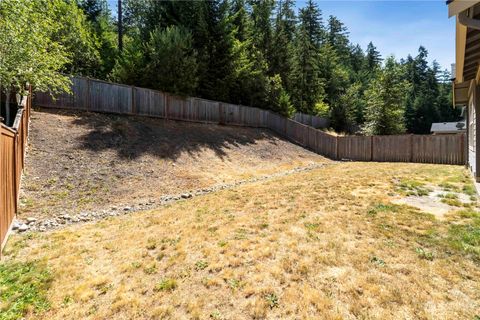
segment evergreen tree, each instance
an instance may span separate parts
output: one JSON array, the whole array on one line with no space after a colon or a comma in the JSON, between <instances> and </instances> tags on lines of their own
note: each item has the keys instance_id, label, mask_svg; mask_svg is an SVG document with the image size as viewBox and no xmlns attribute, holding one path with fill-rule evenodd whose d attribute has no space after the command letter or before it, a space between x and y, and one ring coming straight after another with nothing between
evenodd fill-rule
<instances>
[{"instance_id":1,"label":"evergreen tree","mask_svg":"<svg viewBox=\"0 0 480 320\"><path fill-rule=\"evenodd\" d=\"M327 38L328 42L337 53L338 55L344 63L348 63L349 49L349 44L348 33L347 29L343 23L337 18L333 16L330 16L328 22L328 26L327 28L328 34Z\"/></svg>"},{"instance_id":2,"label":"evergreen tree","mask_svg":"<svg viewBox=\"0 0 480 320\"><path fill-rule=\"evenodd\" d=\"M205 12L204 16L205 20L205 28L206 42L204 46L201 46L200 57L201 68L199 74L199 79L198 94L206 98L227 101L230 94L229 89L230 83L234 77L234 54L233 50L234 46L234 29L228 16L228 1L205 1Z\"/></svg>"},{"instance_id":3,"label":"evergreen tree","mask_svg":"<svg viewBox=\"0 0 480 320\"><path fill-rule=\"evenodd\" d=\"M369 43L366 50L366 61L367 69L371 71L373 71L379 67L382 61L381 55L380 54L375 47L372 42L369 42Z\"/></svg>"},{"instance_id":4,"label":"evergreen tree","mask_svg":"<svg viewBox=\"0 0 480 320\"><path fill-rule=\"evenodd\" d=\"M271 17L275 3L274 0L250 0L249 2L252 8L251 12L252 26L252 37L253 43L266 60L268 64L271 60L273 40L273 34ZM269 73L270 71L270 63L269 66Z\"/></svg>"},{"instance_id":5,"label":"evergreen tree","mask_svg":"<svg viewBox=\"0 0 480 320\"><path fill-rule=\"evenodd\" d=\"M296 38L295 49L295 62L293 66L292 78L291 82L295 85L292 89L293 102L296 109L304 113L316 114L316 104L322 101L324 97L324 82L321 77L319 49L323 32L321 21L321 13L313 1L309 1L306 7L300 10L300 22Z\"/></svg>"},{"instance_id":6,"label":"evergreen tree","mask_svg":"<svg viewBox=\"0 0 480 320\"><path fill-rule=\"evenodd\" d=\"M319 49L323 41L325 33L325 29L324 29L321 10L319 9L317 4L312 0L308 0L305 7L300 10L300 27L302 31L306 36L305 40L309 42L315 49Z\"/></svg>"},{"instance_id":7,"label":"evergreen tree","mask_svg":"<svg viewBox=\"0 0 480 320\"><path fill-rule=\"evenodd\" d=\"M289 82L292 70L294 51L294 40L296 29L296 16L294 10L294 1L290 0L278 1L275 29L273 48L271 64L271 72L280 76L286 90L290 90L291 86Z\"/></svg>"},{"instance_id":8,"label":"evergreen tree","mask_svg":"<svg viewBox=\"0 0 480 320\"><path fill-rule=\"evenodd\" d=\"M378 77L373 79L366 93L366 112L365 114L366 122L363 129L366 134L375 135L399 134L405 132L405 128L403 120L404 116L404 102L409 83L402 79L402 75L403 71L401 65L395 61L394 57L388 57L385 64L385 67L378 72Z\"/></svg>"},{"instance_id":9,"label":"evergreen tree","mask_svg":"<svg viewBox=\"0 0 480 320\"><path fill-rule=\"evenodd\" d=\"M107 10L108 12L108 5L106 1L104 0L78 0L78 4L79 6L85 13L87 20L91 22L96 22L104 15Z\"/></svg>"},{"instance_id":10,"label":"evergreen tree","mask_svg":"<svg viewBox=\"0 0 480 320\"><path fill-rule=\"evenodd\" d=\"M146 58L146 51L139 38L137 38L130 41L126 41L121 56L117 59L113 68L109 76L109 79L116 82L131 85L149 87L148 79L145 79Z\"/></svg>"},{"instance_id":11,"label":"evergreen tree","mask_svg":"<svg viewBox=\"0 0 480 320\"><path fill-rule=\"evenodd\" d=\"M246 41L250 38L251 30L250 22L246 6L245 0L234 0L230 9L232 18L232 23L235 29L235 38L242 42Z\"/></svg>"},{"instance_id":12,"label":"evergreen tree","mask_svg":"<svg viewBox=\"0 0 480 320\"><path fill-rule=\"evenodd\" d=\"M362 49L359 44L356 45L351 47L350 52L350 63L352 70L353 73L356 74L361 73L364 68L364 66L366 58L364 54Z\"/></svg>"},{"instance_id":13,"label":"evergreen tree","mask_svg":"<svg viewBox=\"0 0 480 320\"><path fill-rule=\"evenodd\" d=\"M193 48L192 34L187 30L181 27L171 26L162 31L157 29L151 33L151 38L147 46L147 50L148 62L146 66L147 73L145 75L149 81L144 81L149 87L177 94L187 95L192 95L195 91L197 84L196 67L197 69L196 54Z\"/></svg>"}]
</instances>

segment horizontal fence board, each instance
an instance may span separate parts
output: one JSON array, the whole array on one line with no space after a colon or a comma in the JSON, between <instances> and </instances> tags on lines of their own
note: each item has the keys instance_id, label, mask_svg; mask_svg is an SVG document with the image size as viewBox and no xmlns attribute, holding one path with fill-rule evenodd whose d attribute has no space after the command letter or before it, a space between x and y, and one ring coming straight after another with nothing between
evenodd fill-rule
<instances>
[{"instance_id":1,"label":"horizontal fence board","mask_svg":"<svg viewBox=\"0 0 480 320\"><path fill-rule=\"evenodd\" d=\"M36 104L44 107L63 108L151 116L175 120L255 127L268 128L283 137L326 157L339 160L407 162L453 164L465 164L464 144L465 135L403 135L381 136L335 136L313 128L328 126L327 119L299 113L295 114L294 119L287 118L268 110L197 98L182 97L154 90L110 83L103 81L79 77L72 77L72 94L60 94L57 100L53 100L48 94L36 93Z\"/></svg>"}]
</instances>

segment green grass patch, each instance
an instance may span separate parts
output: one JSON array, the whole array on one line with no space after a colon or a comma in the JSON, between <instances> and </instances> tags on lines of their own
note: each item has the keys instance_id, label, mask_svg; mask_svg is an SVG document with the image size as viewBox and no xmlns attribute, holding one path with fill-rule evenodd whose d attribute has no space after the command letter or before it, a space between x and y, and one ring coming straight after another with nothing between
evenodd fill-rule
<instances>
[{"instance_id":1,"label":"green grass patch","mask_svg":"<svg viewBox=\"0 0 480 320\"><path fill-rule=\"evenodd\" d=\"M172 291L176 289L177 287L177 283L175 279L163 279L154 287L154 291L158 292L159 291Z\"/></svg>"},{"instance_id":2,"label":"green grass patch","mask_svg":"<svg viewBox=\"0 0 480 320\"><path fill-rule=\"evenodd\" d=\"M448 232L447 243L453 248L464 252L465 253L473 255L476 259L480 258L480 218L475 218L472 222L467 224L461 225L451 225Z\"/></svg>"},{"instance_id":3,"label":"green grass patch","mask_svg":"<svg viewBox=\"0 0 480 320\"><path fill-rule=\"evenodd\" d=\"M451 206L460 207L464 206L463 205L463 203L457 199L446 198L442 198L441 201L441 202Z\"/></svg>"},{"instance_id":4,"label":"green grass patch","mask_svg":"<svg viewBox=\"0 0 480 320\"><path fill-rule=\"evenodd\" d=\"M432 252L426 250L426 249L419 247L418 247L414 249L419 257L419 258L431 261L433 260L434 256Z\"/></svg>"},{"instance_id":5,"label":"green grass patch","mask_svg":"<svg viewBox=\"0 0 480 320\"><path fill-rule=\"evenodd\" d=\"M50 305L46 297L46 293L50 285L52 278L51 274L43 263L36 262L18 263L7 263L0 264L0 301L1 299L0 316L0 320L20 319L24 317L29 313L36 314L49 309Z\"/></svg>"},{"instance_id":6,"label":"green grass patch","mask_svg":"<svg viewBox=\"0 0 480 320\"><path fill-rule=\"evenodd\" d=\"M398 185L396 190L408 196L427 196L431 191L431 189L427 188L423 182L412 180L402 180Z\"/></svg>"},{"instance_id":7,"label":"green grass patch","mask_svg":"<svg viewBox=\"0 0 480 320\"><path fill-rule=\"evenodd\" d=\"M458 186L448 182L443 182L439 184L439 187L446 191L454 191L456 192L460 190L460 188Z\"/></svg>"},{"instance_id":8,"label":"green grass patch","mask_svg":"<svg viewBox=\"0 0 480 320\"><path fill-rule=\"evenodd\" d=\"M389 204L377 204L368 210L367 214L373 216L378 214L379 213L387 213L391 212L394 213L398 211L398 206Z\"/></svg>"},{"instance_id":9,"label":"green grass patch","mask_svg":"<svg viewBox=\"0 0 480 320\"><path fill-rule=\"evenodd\" d=\"M463 192L464 193L470 196L476 196L476 190L473 184L467 184L465 185L464 185L462 190Z\"/></svg>"}]
</instances>

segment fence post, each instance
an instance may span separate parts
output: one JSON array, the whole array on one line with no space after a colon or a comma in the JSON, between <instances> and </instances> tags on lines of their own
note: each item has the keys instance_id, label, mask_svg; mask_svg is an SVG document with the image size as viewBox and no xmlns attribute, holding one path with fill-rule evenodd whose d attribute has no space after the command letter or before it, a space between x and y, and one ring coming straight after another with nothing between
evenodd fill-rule
<instances>
[{"instance_id":1,"label":"fence post","mask_svg":"<svg viewBox=\"0 0 480 320\"><path fill-rule=\"evenodd\" d=\"M14 201L15 215L17 215L18 204L18 200L17 179L17 158L18 138L18 131L16 131L14 136L13 151L13 158L12 156L13 162L13 180L12 178L13 185Z\"/></svg>"},{"instance_id":2,"label":"fence post","mask_svg":"<svg viewBox=\"0 0 480 320\"><path fill-rule=\"evenodd\" d=\"M413 153L413 143L414 135L412 134L410 134L409 145L410 143L410 158L409 162L412 163L414 158Z\"/></svg>"},{"instance_id":3,"label":"fence post","mask_svg":"<svg viewBox=\"0 0 480 320\"><path fill-rule=\"evenodd\" d=\"M133 86L131 86L131 112L132 114L136 114L135 97L134 95L135 91L135 87Z\"/></svg>"},{"instance_id":4,"label":"fence post","mask_svg":"<svg viewBox=\"0 0 480 320\"><path fill-rule=\"evenodd\" d=\"M168 94L166 93L164 94L165 104L165 119L169 120L169 103Z\"/></svg>"},{"instance_id":5,"label":"fence post","mask_svg":"<svg viewBox=\"0 0 480 320\"><path fill-rule=\"evenodd\" d=\"M373 161L373 150L374 136L372 136L374 135L370 136L370 161Z\"/></svg>"},{"instance_id":6,"label":"fence post","mask_svg":"<svg viewBox=\"0 0 480 320\"><path fill-rule=\"evenodd\" d=\"M91 94L91 86L90 79L88 78L86 78L87 82L87 97L86 101L87 103L86 110L91 110L91 105L92 101Z\"/></svg>"},{"instance_id":7,"label":"fence post","mask_svg":"<svg viewBox=\"0 0 480 320\"><path fill-rule=\"evenodd\" d=\"M338 153L339 149L339 136L335 136L335 160L339 160L339 151Z\"/></svg>"},{"instance_id":8,"label":"fence post","mask_svg":"<svg viewBox=\"0 0 480 320\"><path fill-rule=\"evenodd\" d=\"M222 102L219 102L219 124L223 125L224 123L225 125L225 116L224 112L225 114L224 106Z\"/></svg>"}]
</instances>

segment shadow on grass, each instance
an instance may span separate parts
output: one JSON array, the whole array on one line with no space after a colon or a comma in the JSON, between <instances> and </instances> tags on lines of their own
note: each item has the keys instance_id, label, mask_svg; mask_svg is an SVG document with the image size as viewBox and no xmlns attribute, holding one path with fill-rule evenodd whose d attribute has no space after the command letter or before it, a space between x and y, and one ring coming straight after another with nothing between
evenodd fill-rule
<instances>
[{"instance_id":1,"label":"shadow on grass","mask_svg":"<svg viewBox=\"0 0 480 320\"><path fill-rule=\"evenodd\" d=\"M120 158L127 159L135 159L145 154L149 154L159 158L175 160L184 152L194 156L203 149L212 149L217 156L223 159L227 155L226 150L231 148L255 144L260 140L267 140L273 144L277 144L278 136L266 129L238 127L168 120L136 116L118 115L49 109L36 109L42 112L57 114L66 114L76 116L71 124L88 127L89 132L78 139L82 148L93 151L115 150Z\"/></svg>"}]
</instances>

